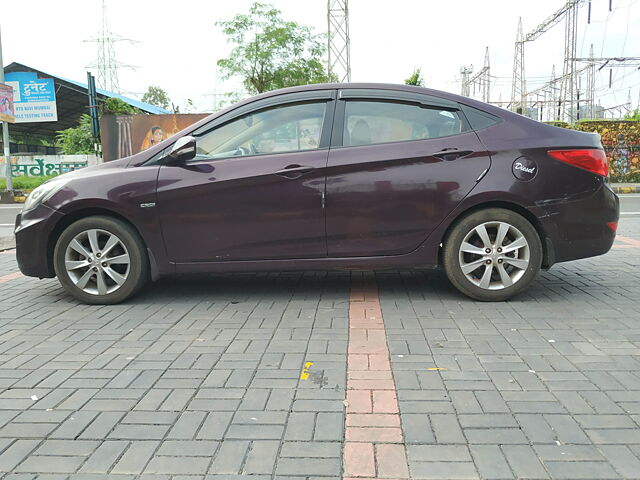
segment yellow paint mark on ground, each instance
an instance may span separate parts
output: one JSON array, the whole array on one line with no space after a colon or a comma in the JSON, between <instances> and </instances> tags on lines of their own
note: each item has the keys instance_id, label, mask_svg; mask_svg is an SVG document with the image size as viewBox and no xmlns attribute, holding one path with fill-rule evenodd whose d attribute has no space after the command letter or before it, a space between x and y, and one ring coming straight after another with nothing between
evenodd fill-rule
<instances>
[{"instance_id":1,"label":"yellow paint mark on ground","mask_svg":"<svg viewBox=\"0 0 640 480\"><path fill-rule=\"evenodd\" d=\"M309 377L309 370L310 368L313 364L313 362L306 362L301 374L300 377L301 380L307 380Z\"/></svg>"},{"instance_id":2,"label":"yellow paint mark on ground","mask_svg":"<svg viewBox=\"0 0 640 480\"><path fill-rule=\"evenodd\" d=\"M430 367L432 368L427 368L427 370L432 371L448 370L446 368L436 367Z\"/></svg>"}]
</instances>

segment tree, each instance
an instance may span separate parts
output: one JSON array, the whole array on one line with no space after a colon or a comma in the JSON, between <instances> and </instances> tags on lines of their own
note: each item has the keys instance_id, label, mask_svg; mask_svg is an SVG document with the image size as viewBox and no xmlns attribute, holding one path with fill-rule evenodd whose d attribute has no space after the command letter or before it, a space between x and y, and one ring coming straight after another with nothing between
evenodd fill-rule
<instances>
[{"instance_id":1,"label":"tree","mask_svg":"<svg viewBox=\"0 0 640 480\"><path fill-rule=\"evenodd\" d=\"M166 91L161 88L157 86L149 86L147 92L142 96L142 101L150 104L158 106L164 109L168 109L171 103L171 101Z\"/></svg>"},{"instance_id":2,"label":"tree","mask_svg":"<svg viewBox=\"0 0 640 480\"><path fill-rule=\"evenodd\" d=\"M405 80L405 85L424 86L425 84L424 80L422 77L421 72L421 68L415 68L413 73L410 77Z\"/></svg>"},{"instance_id":3,"label":"tree","mask_svg":"<svg viewBox=\"0 0 640 480\"><path fill-rule=\"evenodd\" d=\"M56 139L56 145L62 149L62 153L66 155L83 154L90 154L95 153L94 146L94 139L92 131L91 118L88 114L83 114L80 119L78 127L72 127L58 132Z\"/></svg>"},{"instance_id":4,"label":"tree","mask_svg":"<svg viewBox=\"0 0 640 480\"><path fill-rule=\"evenodd\" d=\"M132 115L142 113L139 109L130 105L124 101L116 97L109 97L105 102L101 104L101 114L128 115Z\"/></svg>"},{"instance_id":5,"label":"tree","mask_svg":"<svg viewBox=\"0 0 640 480\"><path fill-rule=\"evenodd\" d=\"M321 83L334 80L327 75L326 61L327 46L323 36L313 34L311 28L291 21L285 21L280 17L281 12L273 6L261 3L254 3L248 14L237 14L230 20L216 23L228 37L228 41L236 45L228 58L218 60L217 64L220 68L224 79L236 76L242 77L244 86L249 93L259 93L284 87L314 83Z\"/></svg>"}]
</instances>

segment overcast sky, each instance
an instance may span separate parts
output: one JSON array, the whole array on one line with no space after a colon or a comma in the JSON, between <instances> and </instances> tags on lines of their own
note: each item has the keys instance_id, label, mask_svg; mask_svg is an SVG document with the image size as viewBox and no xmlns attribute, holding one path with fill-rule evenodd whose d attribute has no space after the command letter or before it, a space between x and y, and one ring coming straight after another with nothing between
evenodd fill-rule
<instances>
[{"instance_id":1,"label":"overcast sky","mask_svg":"<svg viewBox=\"0 0 640 480\"><path fill-rule=\"evenodd\" d=\"M509 100L514 48L518 19L522 16L525 34L563 5L564 0L392 0L349 0L352 80L401 83L417 67L421 67L428 87L460 93L460 66L473 64L475 72L482 67L485 47L489 46L492 78L491 100ZM231 48L214 22L231 18L234 14L247 12L254 0L143 0L106 0L110 29L120 36L136 40L134 44L123 42L116 44L116 59L136 69L123 68L119 73L119 83L124 94L140 98L150 84L163 87L183 112L187 99L193 99L196 111L211 111L215 94L237 89L239 81L223 81L217 76L216 61L226 56ZM101 28L102 0L29 0L28 16L23 2L5 0L0 7L4 64L16 61L52 74L84 82L87 68L97 57L97 44L83 41L96 36ZM640 0L613 0L613 12L608 12L609 0L592 0L591 24L587 24L587 5L580 9L578 23L578 56L587 57L592 42L596 56L640 56ZM525 67L529 90L549 80L554 63L558 76L562 70L564 43L564 26L564 21L537 40L526 45ZM640 92L640 70L633 68L613 69L613 87L609 89L609 67L597 74L597 95L605 106L626 103L630 88L633 107L638 107ZM327 0L272 0L273 4L283 12L283 18L312 26L319 34L327 29Z\"/></svg>"}]
</instances>

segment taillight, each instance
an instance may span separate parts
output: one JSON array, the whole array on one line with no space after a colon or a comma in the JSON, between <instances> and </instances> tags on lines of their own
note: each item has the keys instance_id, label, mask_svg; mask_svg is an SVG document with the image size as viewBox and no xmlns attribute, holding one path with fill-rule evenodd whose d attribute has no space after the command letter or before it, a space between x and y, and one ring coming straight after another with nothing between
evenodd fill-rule
<instances>
[{"instance_id":1,"label":"taillight","mask_svg":"<svg viewBox=\"0 0 640 480\"><path fill-rule=\"evenodd\" d=\"M556 159L583 169L590 171L599 175L606 176L608 175L608 165L606 156L604 151L599 149L582 149L578 150L551 150L547 153L552 157Z\"/></svg>"},{"instance_id":2,"label":"taillight","mask_svg":"<svg viewBox=\"0 0 640 480\"><path fill-rule=\"evenodd\" d=\"M619 222L607 222L607 226L614 232L616 232L617 231L618 223Z\"/></svg>"}]
</instances>

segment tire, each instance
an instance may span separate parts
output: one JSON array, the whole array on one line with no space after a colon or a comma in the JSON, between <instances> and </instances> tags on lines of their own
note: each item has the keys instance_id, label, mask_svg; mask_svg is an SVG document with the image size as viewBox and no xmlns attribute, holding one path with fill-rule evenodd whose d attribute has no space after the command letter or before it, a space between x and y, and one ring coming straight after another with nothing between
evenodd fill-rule
<instances>
[{"instance_id":1,"label":"tire","mask_svg":"<svg viewBox=\"0 0 640 480\"><path fill-rule=\"evenodd\" d=\"M527 288L539 272L543 256L542 244L538 233L528 220L513 211L499 208L487 208L470 214L456 222L444 242L443 263L446 274L452 284L463 294L480 301L503 301ZM498 243L498 234L504 239ZM492 272L486 273L490 267Z\"/></svg>"},{"instance_id":2,"label":"tire","mask_svg":"<svg viewBox=\"0 0 640 480\"><path fill-rule=\"evenodd\" d=\"M59 281L66 291L83 303L92 304L116 304L132 296L144 286L149 277L149 261L144 244L138 233L128 224L115 218L104 216L93 216L78 220L66 228L58 238L54 251L54 268Z\"/></svg>"}]
</instances>

